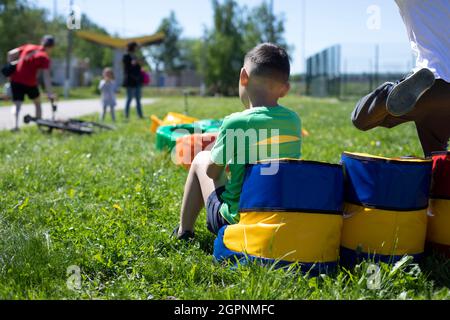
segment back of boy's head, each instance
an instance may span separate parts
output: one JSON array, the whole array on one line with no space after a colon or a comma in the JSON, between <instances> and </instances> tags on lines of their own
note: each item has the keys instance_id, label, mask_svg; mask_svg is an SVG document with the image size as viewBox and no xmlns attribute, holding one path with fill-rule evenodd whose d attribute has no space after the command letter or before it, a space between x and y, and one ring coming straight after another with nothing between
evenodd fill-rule
<instances>
[{"instance_id":1,"label":"back of boy's head","mask_svg":"<svg viewBox=\"0 0 450 320\"><path fill-rule=\"evenodd\" d=\"M286 50L281 47L271 43L264 43L257 46L247 53L245 57L245 64L250 66L249 75L283 83L287 83L289 81L290 73L290 60Z\"/></svg>"}]
</instances>

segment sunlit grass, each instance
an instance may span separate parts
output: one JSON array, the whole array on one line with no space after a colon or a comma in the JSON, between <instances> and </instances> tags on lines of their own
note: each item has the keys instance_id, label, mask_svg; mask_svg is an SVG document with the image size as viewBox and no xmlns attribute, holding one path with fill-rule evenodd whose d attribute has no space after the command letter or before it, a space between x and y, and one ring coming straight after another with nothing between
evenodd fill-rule
<instances>
[{"instance_id":1,"label":"sunlit grass","mask_svg":"<svg viewBox=\"0 0 450 320\"><path fill-rule=\"evenodd\" d=\"M292 271L270 270L252 265L235 270L215 264L211 255L214 237L208 233L203 212L197 226L197 240L190 246L170 239L170 233L177 223L186 171L172 164L168 155L155 151L155 137L148 131L150 120L125 123L120 119L118 130L89 137L81 137L65 134L43 135L33 126L18 134L0 132L0 299L73 299L84 298L165 299L172 296L181 299L406 299L449 299L449 263L434 257L429 257L419 269L407 262L394 273L389 266L382 266L382 290L368 290L367 284L366 264L351 272L341 270L335 275L310 278ZM283 100L284 105L297 111L310 135L304 141L303 158L338 163L342 151L356 151L388 156L422 155L413 124L406 124L393 130L377 129L367 133L358 132L351 124L349 116L354 103L294 97ZM219 118L241 109L238 99L213 98L189 98L189 114L201 118ZM169 111L184 111L183 98L163 98L145 109L148 117L152 112L161 117ZM82 287L78 293L67 289L67 268L73 265L80 266L82 275Z\"/></svg>"}]
</instances>

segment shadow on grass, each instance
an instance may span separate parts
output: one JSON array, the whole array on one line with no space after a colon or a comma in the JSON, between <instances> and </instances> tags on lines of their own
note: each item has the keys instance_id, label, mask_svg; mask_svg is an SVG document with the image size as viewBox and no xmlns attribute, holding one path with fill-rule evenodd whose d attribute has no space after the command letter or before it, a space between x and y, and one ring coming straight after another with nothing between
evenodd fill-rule
<instances>
[{"instance_id":1,"label":"shadow on grass","mask_svg":"<svg viewBox=\"0 0 450 320\"><path fill-rule=\"evenodd\" d=\"M450 289L450 260L446 257L440 254L436 253L429 254L421 261L420 266L424 273L428 276L429 280L433 281L436 287L442 288L446 288Z\"/></svg>"},{"instance_id":2,"label":"shadow on grass","mask_svg":"<svg viewBox=\"0 0 450 320\"><path fill-rule=\"evenodd\" d=\"M436 288L441 289L446 288L450 289L450 260L444 256L437 253L429 252L419 263L420 268L429 280L434 282ZM215 236L208 232L202 232L197 235L196 242L198 242L200 249L209 255L213 255ZM344 268L341 264L338 269L333 272L329 272L328 275L331 278L335 278L339 274L339 270L344 270ZM348 268L348 272L354 273L356 269L352 268Z\"/></svg>"},{"instance_id":3,"label":"shadow on grass","mask_svg":"<svg viewBox=\"0 0 450 320\"><path fill-rule=\"evenodd\" d=\"M209 232L201 232L197 234L197 238L196 240L199 244L200 245L200 249L209 255L212 255L214 250L214 242L216 238L216 236Z\"/></svg>"}]
</instances>

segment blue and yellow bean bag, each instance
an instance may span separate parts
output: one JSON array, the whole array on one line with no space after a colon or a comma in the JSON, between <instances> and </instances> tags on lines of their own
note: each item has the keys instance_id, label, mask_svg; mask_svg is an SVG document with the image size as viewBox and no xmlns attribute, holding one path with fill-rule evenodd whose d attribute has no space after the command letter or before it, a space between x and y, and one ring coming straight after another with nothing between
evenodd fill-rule
<instances>
[{"instance_id":1,"label":"blue and yellow bean bag","mask_svg":"<svg viewBox=\"0 0 450 320\"><path fill-rule=\"evenodd\" d=\"M229 260L235 262L244 263L249 260L256 260L265 264L276 264L279 268L297 262L304 272L328 272L335 268L338 260L343 216L343 173L341 165L295 160L278 160L270 162L262 162L248 166L241 194L239 224L229 226L222 228L215 242L214 255L218 261ZM276 174L265 175L271 171Z\"/></svg>"},{"instance_id":2,"label":"blue and yellow bean bag","mask_svg":"<svg viewBox=\"0 0 450 320\"><path fill-rule=\"evenodd\" d=\"M345 194L344 225L342 234L341 263L345 266L352 266L362 260L367 259L379 262L394 262L400 259L405 255L411 255L418 259L424 252L427 228L427 213L431 183L432 161L428 160L411 158L407 159L391 159L363 154L351 153L344 153L342 157L342 163L344 167L345 185Z\"/></svg>"},{"instance_id":3,"label":"blue and yellow bean bag","mask_svg":"<svg viewBox=\"0 0 450 320\"><path fill-rule=\"evenodd\" d=\"M432 191L430 203L430 211L428 223L428 230L427 239L430 245L438 251L450 258L450 152L442 152L433 154L433 159L434 163L433 168L433 176Z\"/></svg>"}]
</instances>

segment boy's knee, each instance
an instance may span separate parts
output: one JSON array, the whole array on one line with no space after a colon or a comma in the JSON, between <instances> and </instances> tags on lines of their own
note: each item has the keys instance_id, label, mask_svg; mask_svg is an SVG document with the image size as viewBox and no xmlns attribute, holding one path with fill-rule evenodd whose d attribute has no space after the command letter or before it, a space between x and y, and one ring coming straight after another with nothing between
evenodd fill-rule
<instances>
[{"instance_id":1,"label":"boy's knee","mask_svg":"<svg viewBox=\"0 0 450 320\"><path fill-rule=\"evenodd\" d=\"M199 152L195 157L192 163L192 167L196 168L200 167L205 166L208 164L209 164L211 153L210 151L201 151L203 152Z\"/></svg>"},{"instance_id":2,"label":"boy's knee","mask_svg":"<svg viewBox=\"0 0 450 320\"><path fill-rule=\"evenodd\" d=\"M362 119L354 115L352 115L351 120L355 128L356 127L358 130L363 131L367 131L371 128L364 122L360 120Z\"/></svg>"},{"instance_id":3,"label":"boy's knee","mask_svg":"<svg viewBox=\"0 0 450 320\"><path fill-rule=\"evenodd\" d=\"M368 129L367 124L364 120L363 122L363 118L359 112L358 114L358 110L362 107L360 106L361 100L356 106L356 107L351 116L351 121L356 128L362 131L367 131Z\"/></svg>"}]
</instances>

